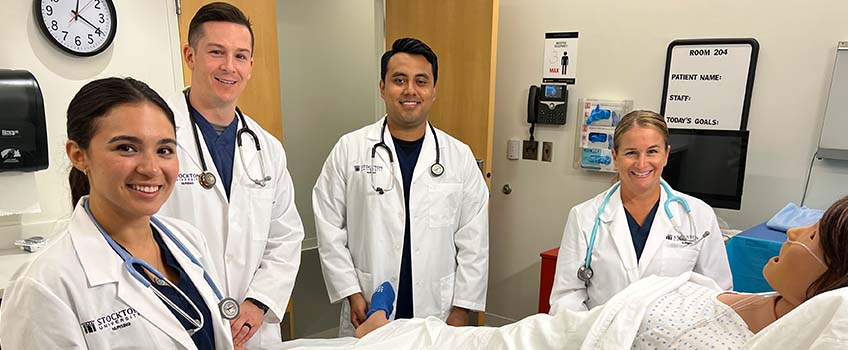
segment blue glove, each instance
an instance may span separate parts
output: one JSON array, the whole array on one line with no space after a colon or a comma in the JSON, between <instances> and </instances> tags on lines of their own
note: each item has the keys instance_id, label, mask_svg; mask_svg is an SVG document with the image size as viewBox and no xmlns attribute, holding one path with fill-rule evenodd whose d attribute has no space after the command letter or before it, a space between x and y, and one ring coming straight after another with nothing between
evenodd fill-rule
<instances>
[{"instance_id":1,"label":"blue glove","mask_svg":"<svg viewBox=\"0 0 848 350\"><path fill-rule=\"evenodd\" d=\"M611 118L611 110L601 109L599 103L590 113L590 114L586 121L586 125L590 125L596 121L605 120Z\"/></svg>"},{"instance_id":2,"label":"blue glove","mask_svg":"<svg viewBox=\"0 0 848 350\"><path fill-rule=\"evenodd\" d=\"M366 317L369 317L375 312L379 310L385 311L387 320L393 312L395 297L395 293L390 282L386 281L381 284L373 293L371 299L371 305Z\"/></svg>"}]
</instances>

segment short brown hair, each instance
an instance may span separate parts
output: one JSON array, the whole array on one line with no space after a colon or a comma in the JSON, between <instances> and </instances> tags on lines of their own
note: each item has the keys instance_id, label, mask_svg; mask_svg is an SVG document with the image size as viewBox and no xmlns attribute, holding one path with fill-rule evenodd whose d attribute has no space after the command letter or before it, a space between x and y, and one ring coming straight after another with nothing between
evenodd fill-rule
<instances>
[{"instance_id":1,"label":"short brown hair","mask_svg":"<svg viewBox=\"0 0 848 350\"><path fill-rule=\"evenodd\" d=\"M228 3L222 2L213 2L203 6L196 12L189 25L188 34L188 42L191 47L196 47L197 41L204 35L202 25L207 22L226 22L244 25L249 31L251 38L251 56L254 48L254 35L249 18L238 8Z\"/></svg>"}]
</instances>

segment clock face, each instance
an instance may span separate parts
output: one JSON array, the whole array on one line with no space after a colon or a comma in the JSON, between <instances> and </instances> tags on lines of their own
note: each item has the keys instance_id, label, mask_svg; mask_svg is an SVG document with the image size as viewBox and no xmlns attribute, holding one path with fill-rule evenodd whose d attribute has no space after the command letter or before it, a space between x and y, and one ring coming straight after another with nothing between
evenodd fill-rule
<instances>
[{"instance_id":1,"label":"clock face","mask_svg":"<svg viewBox=\"0 0 848 350\"><path fill-rule=\"evenodd\" d=\"M111 43L114 38L116 30L116 13L111 0L34 0L34 11L37 20L36 24L51 42L69 53L80 56L93 56L105 50Z\"/></svg>"}]
</instances>

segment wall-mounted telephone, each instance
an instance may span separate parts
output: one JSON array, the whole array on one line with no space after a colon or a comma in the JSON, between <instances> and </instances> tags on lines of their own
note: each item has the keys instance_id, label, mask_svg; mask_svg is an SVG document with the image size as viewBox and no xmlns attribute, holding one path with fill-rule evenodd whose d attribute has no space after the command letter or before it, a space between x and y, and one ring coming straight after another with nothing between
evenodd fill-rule
<instances>
[{"instance_id":1,"label":"wall-mounted telephone","mask_svg":"<svg viewBox=\"0 0 848 350\"><path fill-rule=\"evenodd\" d=\"M528 105L527 122L538 124L557 124L561 125L566 123L566 119L567 99L568 93L565 85L544 85L539 86L531 85L528 94Z\"/></svg>"}]
</instances>

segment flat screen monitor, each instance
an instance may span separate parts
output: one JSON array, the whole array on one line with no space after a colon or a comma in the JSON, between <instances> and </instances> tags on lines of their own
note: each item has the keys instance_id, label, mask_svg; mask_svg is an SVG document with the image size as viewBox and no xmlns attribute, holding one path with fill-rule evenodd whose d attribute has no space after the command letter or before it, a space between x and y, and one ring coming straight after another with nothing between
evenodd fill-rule
<instances>
[{"instance_id":1,"label":"flat screen monitor","mask_svg":"<svg viewBox=\"0 0 848 350\"><path fill-rule=\"evenodd\" d=\"M715 208L740 209L744 178L749 131L684 129L670 129L669 142L671 146L668 162L663 171L663 177L671 187L679 191L698 198Z\"/></svg>"}]
</instances>

